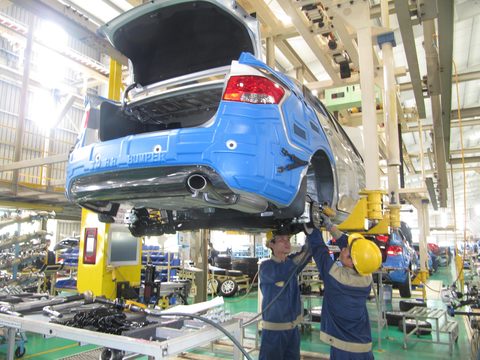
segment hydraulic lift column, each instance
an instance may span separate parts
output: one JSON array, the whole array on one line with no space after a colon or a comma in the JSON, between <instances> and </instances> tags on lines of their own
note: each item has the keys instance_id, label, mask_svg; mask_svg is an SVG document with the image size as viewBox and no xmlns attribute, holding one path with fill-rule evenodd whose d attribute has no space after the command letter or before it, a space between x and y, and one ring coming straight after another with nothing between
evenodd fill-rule
<instances>
[{"instance_id":1,"label":"hydraulic lift column","mask_svg":"<svg viewBox=\"0 0 480 360\"><path fill-rule=\"evenodd\" d=\"M99 222L97 214L82 208L81 231L79 251L77 282L77 291L81 293L90 290L96 296L104 296L110 299L117 298L117 281L126 282L130 284L139 284L141 276L141 254L137 265L110 266L108 263L108 246L110 231L110 224Z\"/></svg>"}]
</instances>

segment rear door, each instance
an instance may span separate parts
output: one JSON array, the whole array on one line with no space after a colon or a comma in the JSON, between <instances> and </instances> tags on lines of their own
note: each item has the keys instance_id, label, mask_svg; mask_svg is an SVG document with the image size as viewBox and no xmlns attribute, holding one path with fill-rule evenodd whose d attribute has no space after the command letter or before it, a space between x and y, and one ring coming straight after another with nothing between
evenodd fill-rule
<instances>
[{"instance_id":1,"label":"rear door","mask_svg":"<svg viewBox=\"0 0 480 360\"><path fill-rule=\"evenodd\" d=\"M318 119L328 139L335 161L334 165L337 187L338 198L337 203L337 209L346 212L350 212L358 200L360 191L365 187L365 176L362 159L347 135L336 120L316 97L310 96L309 99L316 111Z\"/></svg>"}]
</instances>

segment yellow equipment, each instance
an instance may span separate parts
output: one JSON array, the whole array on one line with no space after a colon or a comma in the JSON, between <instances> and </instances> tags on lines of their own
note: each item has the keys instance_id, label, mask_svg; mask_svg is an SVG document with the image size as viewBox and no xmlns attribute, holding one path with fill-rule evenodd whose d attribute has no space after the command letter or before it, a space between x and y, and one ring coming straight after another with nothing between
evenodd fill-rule
<instances>
[{"instance_id":1,"label":"yellow equipment","mask_svg":"<svg viewBox=\"0 0 480 360\"><path fill-rule=\"evenodd\" d=\"M370 274L379 269L382 263L382 256L380 250L377 245L370 241L364 238L361 234L355 233L348 236L348 242L350 249L350 255L356 270L359 274L365 276Z\"/></svg>"},{"instance_id":2,"label":"yellow equipment","mask_svg":"<svg viewBox=\"0 0 480 360\"><path fill-rule=\"evenodd\" d=\"M125 302L126 310L130 310L131 306L136 307L143 309L146 309L147 307L147 305L131 300L126 300Z\"/></svg>"},{"instance_id":3,"label":"yellow equipment","mask_svg":"<svg viewBox=\"0 0 480 360\"><path fill-rule=\"evenodd\" d=\"M77 277L77 291L80 293L90 290L96 296L104 296L109 299L113 299L117 298L117 282L128 282L132 286L140 283L141 275L141 252L140 254L138 264L132 265L113 266L108 264L108 249L110 229L110 224L99 222L97 213L82 209L81 234L79 248L78 270Z\"/></svg>"}]
</instances>

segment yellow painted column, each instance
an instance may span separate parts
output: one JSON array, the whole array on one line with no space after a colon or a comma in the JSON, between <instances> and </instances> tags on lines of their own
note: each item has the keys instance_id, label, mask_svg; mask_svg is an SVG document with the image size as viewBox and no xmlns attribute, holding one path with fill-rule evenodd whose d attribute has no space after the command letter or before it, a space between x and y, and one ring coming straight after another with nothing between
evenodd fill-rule
<instances>
[{"instance_id":1,"label":"yellow painted column","mask_svg":"<svg viewBox=\"0 0 480 360\"><path fill-rule=\"evenodd\" d=\"M118 101L120 100L120 96L122 85L122 65L114 59L111 59L110 64L109 84L108 97L109 99Z\"/></svg>"},{"instance_id":2,"label":"yellow painted column","mask_svg":"<svg viewBox=\"0 0 480 360\"><path fill-rule=\"evenodd\" d=\"M128 281L131 285L140 284L141 258L141 250L140 253L139 264L135 265L113 267L108 265L108 246L110 230L110 224L99 222L97 213L82 209L81 228L77 281L77 289L79 292L92 291L95 296L104 296L108 298L117 298L116 285L118 281ZM122 87L122 65L114 59L110 58L110 65L108 99L119 101Z\"/></svg>"},{"instance_id":3,"label":"yellow painted column","mask_svg":"<svg viewBox=\"0 0 480 360\"><path fill-rule=\"evenodd\" d=\"M463 258L457 253L455 256L455 262L456 266L458 283L457 284L457 289L458 287L462 293L464 290L464 273Z\"/></svg>"},{"instance_id":4,"label":"yellow painted column","mask_svg":"<svg viewBox=\"0 0 480 360\"><path fill-rule=\"evenodd\" d=\"M82 209L81 234L79 248L79 255L77 279L77 289L80 294L88 290L96 296L104 296L108 298L113 299L117 297L116 287L118 282L127 282L132 286L139 286L141 279L141 238L135 238L138 242L137 247L140 249L137 264L133 265L112 266L108 264L109 238L111 231L111 225L99 221L97 213Z\"/></svg>"}]
</instances>

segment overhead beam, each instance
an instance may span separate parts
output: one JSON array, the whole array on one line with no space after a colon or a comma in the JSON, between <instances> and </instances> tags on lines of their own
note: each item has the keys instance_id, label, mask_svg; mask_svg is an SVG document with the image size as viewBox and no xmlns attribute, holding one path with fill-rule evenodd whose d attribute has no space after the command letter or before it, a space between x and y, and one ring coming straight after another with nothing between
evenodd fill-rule
<instances>
[{"instance_id":1,"label":"overhead beam","mask_svg":"<svg viewBox=\"0 0 480 360\"><path fill-rule=\"evenodd\" d=\"M438 205L436 193L432 177L427 177L425 180L425 182L428 192L430 200L431 203L434 209L434 210L438 210Z\"/></svg>"},{"instance_id":2,"label":"overhead beam","mask_svg":"<svg viewBox=\"0 0 480 360\"><path fill-rule=\"evenodd\" d=\"M469 119L477 117L480 117L480 106L476 106L478 107L473 107L461 109L460 114L462 118L462 122L465 119ZM450 119L453 120L458 120L458 111L459 110L455 109L451 111Z\"/></svg>"},{"instance_id":3,"label":"overhead beam","mask_svg":"<svg viewBox=\"0 0 480 360\"><path fill-rule=\"evenodd\" d=\"M426 113L422 85L422 80L420 73L414 35L413 31L413 27L408 1L402 0L395 0L395 7L397 15L400 31L402 38L409 71L414 93L418 114L421 119L426 118Z\"/></svg>"},{"instance_id":4,"label":"overhead beam","mask_svg":"<svg viewBox=\"0 0 480 360\"><path fill-rule=\"evenodd\" d=\"M446 141L443 123L441 101L441 88L439 72L439 62L435 34L435 24L434 19L423 19L424 45L427 69L427 88L431 101L433 128L433 142L435 161L435 168L437 171L437 186L439 194L439 205L442 209L447 207L447 196L448 180L446 164L448 158L446 154Z\"/></svg>"},{"instance_id":5,"label":"overhead beam","mask_svg":"<svg viewBox=\"0 0 480 360\"><path fill-rule=\"evenodd\" d=\"M375 4L370 7L370 18L373 19L380 18L381 16L381 7L380 2L379 4ZM394 0L389 0L388 3L388 12L391 16L391 14L395 14L395 4Z\"/></svg>"},{"instance_id":6,"label":"overhead beam","mask_svg":"<svg viewBox=\"0 0 480 360\"><path fill-rule=\"evenodd\" d=\"M134 7L141 5L144 1L145 0L125 0Z\"/></svg>"},{"instance_id":7,"label":"overhead beam","mask_svg":"<svg viewBox=\"0 0 480 360\"><path fill-rule=\"evenodd\" d=\"M454 0L442 0L437 1L438 13L438 39L440 71L441 99L443 129L443 133L445 140L445 149L446 157L449 158L450 144L450 129L452 81L453 40L454 28Z\"/></svg>"},{"instance_id":8,"label":"overhead beam","mask_svg":"<svg viewBox=\"0 0 480 360\"><path fill-rule=\"evenodd\" d=\"M254 12L267 31L262 31L262 36L267 37L271 37L275 40L275 45L295 68L304 68L304 76L306 81L316 81L317 79L313 73L291 46L283 35L277 35L280 34L284 34L286 28L276 17L271 10L263 0L259 0L251 3L245 0L241 0L237 2L250 13ZM296 36L300 36L293 26L286 29L289 31L294 31Z\"/></svg>"},{"instance_id":9,"label":"overhead beam","mask_svg":"<svg viewBox=\"0 0 480 360\"><path fill-rule=\"evenodd\" d=\"M358 47L356 41L352 37L349 32L346 26L344 21L338 16L334 16L332 20L332 24L334 25L334 28L350 58L355 69L359 70L359 64Z\"/></svg>"},{"instance_id":10,"label":"overhead beam","mask_svg":"<svg viewBox=\"0 0 480 360\"><path fill-rule=\"evenodd\" d=\"M128 65L128 59L111 45L106 39L99 37L96 33L98 26L91 22L86 16L76 9L68 5L63 4L56 0L10 0L15 4L24 8L28 11L36 15L57 23L61 25L68 33L103 53L107 54L123 65Z\"/></svg>"},{"instance_id":11,"label":"overhead beam","mask_svg":"<svg viewBox=\"0 0 480 360\"><path fill-rule=\"evenodd\" d=\"M460 157L450 158L449 162L453 165L467 163L480 163L480 156L472 156L470 157L464 157L462 162L462 158Z\"/></svg>"},{"instance_id":12,"label":"overhead beam","mask_svg":"<svg viewBox=\"0 0 480 360\"><path fill-rule=\"evenodd\" d=\"M121 13L126 12L123 9L114 2L110 0L101 0L104 2L113 9L118 12Z\"/></svg>"},{"instance_id":13,"label":"overhead beam","mask_svg":"<svg viewBox=\"0 0 480 360\"><path fill-rule=\"evenodd\" d=\"M331 59L327 56L328 52L319 41L316 35L312 34L309 27L306 23L304 14L301 11L299 7L293 5L290 0L277 0L278 3L282 8L291 18L293 24L322 65L327 73L333 81L335 83L340 84L341 80L339 76L339 70L334 67Z\"/></svg>"},{"instance_id":14,"label":"overhead beam","mask_svg":"<svg viewBox=\"0 0 480 360\"><path fill-rule=\"evenodd\" d=\"M58 212L62 212L64 208L60 206L50 205L52 204L34 203L26 201L22 201L22 199L17 200L19 201L14 201L4 200L0 199L0 207L7 208L21 209L38 210L45 210Z\"/></svg>"},{"instance_id":15,"label":"overhead beam","mask_svg":"<svg viewBox=\"0 0 480 360\"><path fill-rule=\"evenodd\" d=\"M458 74L458 75L456 80L453 76L452 81L458 80L459 83L476 80L480 79L480 71L470 71L464 73ZM412 82L406 82L399 84L399 87L400 91L405 91L412 90L413 88Z\"/></svg>"},{"instance_id":16,"label":"overhead beam","mask_svg":"<svg viewBox=\"0 0 480 360\"><path fill-rule=\"evenodd\" d=\"M68 160L68 152L63 154L55 155L47 157L27 160L19 161L9 164L0 166L0 172L17 170L20 169L57 163L64 162Z\"/></svg>"},{"instance_id":17,"label":"overhead beam","mask_svg":"<svg viewBox=\"0 0 480 360\"><path fill-rule=\"evenodd\" d=\"M469 108L462 110L462 127L471 126L480 126L480 120L480 107L473 108ZM461 126L457 115L456 110L452 110L451 115L452 113L452 120L450 124L450 128L455 128ZM408 127L402 128L402 132L406 133L409 132L416 132L420 131L419 126L406 126ZM423 131L429 131L433 130L433 125L423 125L422 128ZM355 119L355 117L352 118Z\"/></svg>"},{"instance_id":18,"label":"overhead beam","mask_svg":"<svg viewBox=\"0 0 480 360\"><path fill-rule=\"evenodd\" d=\"M102 25L105 22L101 20L101 19L89 12L82 8L81 11L87 18L98 26ZM64 3L71 7L75 8L79 7L73 1L69 0L62 0ZM102 0L104 2L108 0Z\"/></svg>"},{"instance_id":19,"label":"overhead beam","mask_svg":"<svg viewBox=\"0 0 480 360\"><path fill-rule=\"evenodd\" d=\"M317 79L310 69L303 61L300 57L291 46L289 43L284 40L279 40L275 39L275 44L279 50L283 53L292 64L296 68L302 67L304 70L304 77L307 82L316 82Z\"/></svg>"},{"instance_id":20,"label":"overhead beam","mask_svg":"<svg viewBox=\"0 0 480 360\"><path fill-rule=\"evenodd\" d=\"M324 80L320 81L315 81L307 83L306 85L309 89L314 90L312 89L323 90L339 87L339 85L334 83L332 80ZM349 85L359 85L360 79L360 75L355 73L351 75L351 77L346 79L342 79L342 86ZM406 76L406 71L405 67L397 67L395 70L395 76L397 77ZM380 83L377 86L382 87L384 85Z\"/></svg>"}]
</instances>

